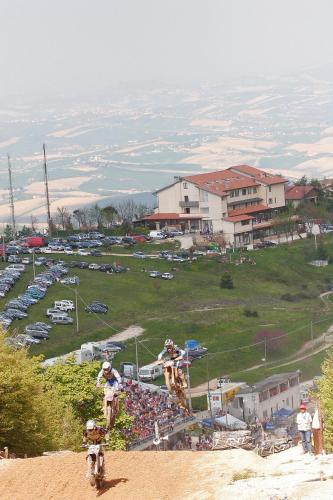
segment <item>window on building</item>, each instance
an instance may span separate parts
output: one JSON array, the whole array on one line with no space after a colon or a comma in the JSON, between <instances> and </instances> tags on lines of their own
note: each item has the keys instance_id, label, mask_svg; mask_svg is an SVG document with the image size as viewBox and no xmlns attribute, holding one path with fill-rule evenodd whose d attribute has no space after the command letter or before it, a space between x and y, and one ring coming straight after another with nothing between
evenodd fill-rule
<instances>
[{"instance_id":1,"label":"window on building","mask_svg":"<svg viewBox=\"0 0 333 500\"><path fill-rule=\"evenodd\" d=\"M239 190L235 190L234 192L234 196L237 197L239 196Z\"/></svg>"},{"instance_id":2,"label":"window on building","mask_svg":"<svg viewBox=\"0 0 333 500\"><path fill-rule=\"evenodd\" d=\"M247 190L246 189L242 189L242 195L246 195L247 194Z\"/></svg>"},{"instance_id":3,"label":"window on building","mask_svg":"<svg viewBox=\"0 0 333 500\"><path fill-rule=\"evenodd\" d=\"M183 189L188 189L188 185L187 182L183 182Z\"/></svg>"},{"instance_id":4,"label":"window on building","mask_svg":"<svg viewBox=\"0 0 333 500\"><path fill-rule=\"evenodd\" d=\"M252 192L252 188L248 188L247 192L249 193L247 194L251 194Z\"/></svg>"},{"instance_id":5,"label":"window on building","mask_svg":"<svg viewBox=\"0 0 333 500\"><path fill-rule=\"evenodd\" d=\"M205 214L209 213L209 207L201 207L200 210L200 212Z\"/></svg>"},{"instance_id":6,"label":"window on building","mask_svg":"<svg viewBox=\"0 0 333 500\"><path fill-rule=\"evenodd\" d=\"M187 202L189 201L189 198L186 194L184 197L184 201Z\"/></svg>"},{"instance_id":7,"label":"window on building","mask_svg":"<svg viewBox=\"0 0 333 500\"><path fill-rule=\"evenodd\" d=\"M190 208L185 208L185 213L190 214Z\"/></svg>"},{"instance_id":8,"label":"window on building","mask_svg":"<svg viewBox=\"0 0 333 500\"><path fill-rule=\"evenodd\" d=\"M290 387L294 387L294 386L298 385L298 377L296 377L289 380L289 385Z\"/></svg>"},{"instance_id":9,"label":"window on building","mask_svg":"<svg viewBox=\"0 0 333 500\"><path fill-rule=\"evenodd\" d=\"M269 186L269 192L273 191L272 190L271 186Z\"/></svg>"},{"instance_id":10,"label":"window on building","mask_svg":"<svg viewBox=\"0 0 333 500\"><path fill-rule=\"evenodd\" d=\"M268 391L266 390L260 393L259 394L259 402L262 402L268 399Z\"/></svg>"},{"instance_id":11,"label":"window on building","mask_svg":"<svg viewBox=\"0 0 333 500\"><path fill-rule=\"evenodd\" d=\"M222 213L222 218L226 217L228 215L225 213L226 212Z\"/></svg>"},{"instance_id":12,"label":"window on building","mask_svg":"<svg viewBox=\"0 0 333 500\"><path fill-rule=\"evenodd\" d=\"M241 221L241 225L243 226L251 224L250 223L250 221L248 220L243 220L245 221Z\"/></svg>"},{"instance_id":13,"label":"window on building","mask_svg":"<svg viewBox=\"0 0 333 500\"><path fill-rule=\"evenodd\" d=\"M280 393L286 391L288 388L288 383L286 382L282 383L280 385Z\"/></svg>"},{"instance_id":14,"label":"window on building","mask_svg":"<svg viewBox=\"0 0 333 500\"><path fill-rule=\"evenodd\" d=\"M233 198L234 196L234 191L231 191L230 193L230 197Z\"/></svg>"},{"instance_id":15,"label":"window on building","mask_svg":"<svg viewBox=\"0 0 333 500\"><path fill-rule=\"evenodd\" d=\"M278 386L276 386L274 387L270 389L269 388L269 393L270 397L273 397L277 395L278 393Z\"/></svg>"},{"instance_id":16,"label":"window on building","mask_svg":"<svg viewBox=\"0 0 333 500\"><path fill-rule=\"evenodd\" d=\"M257 193L257 188L255 187L253 187L253 193Z\"/></svg>"},{"instance_id":17,"label":"window on building","mask_svg":"<svg viewBox=\"0 0 333 500\"><path fill-rule=\"evenodd\" d=\"M273 203L273 199L271 197L270 199L269 197L268 204L272 204Z\"/></svg>"},{"instance_id":18,"label":"window on building","mask_svg":"<svg viewBox=\"0 0 333 500\"><path fill-rule=\"evenodd\" d=\"M274 199L275 204L277 201L276 200L276 196Z\"/></svg>"}]
</instances>

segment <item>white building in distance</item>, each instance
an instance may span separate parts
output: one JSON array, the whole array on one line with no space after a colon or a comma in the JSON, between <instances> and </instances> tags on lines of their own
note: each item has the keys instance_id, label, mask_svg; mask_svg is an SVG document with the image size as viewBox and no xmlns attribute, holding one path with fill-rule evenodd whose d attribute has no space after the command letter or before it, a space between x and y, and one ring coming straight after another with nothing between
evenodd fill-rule
<instances>
[{"instance_id":1,"label":"white building in distance","mask_svg":"<svg viewBox=\"0 0 333 500\"><path fill-rule=\"evenodd\" d=\"M177 228L187 231L193 231L207 233L222 233L226 242L238 246L250 244L255 240L263 238L272 234L272 218L282 208L286 206L285 195L285 185L287 180L279 175L274 175L247 165L238 165L219 171L182 177L176 177L174 183L156 191L158 206L154 213L142 218L145 223L157 229L170 229Z\"/></svg>"}]
</instances>

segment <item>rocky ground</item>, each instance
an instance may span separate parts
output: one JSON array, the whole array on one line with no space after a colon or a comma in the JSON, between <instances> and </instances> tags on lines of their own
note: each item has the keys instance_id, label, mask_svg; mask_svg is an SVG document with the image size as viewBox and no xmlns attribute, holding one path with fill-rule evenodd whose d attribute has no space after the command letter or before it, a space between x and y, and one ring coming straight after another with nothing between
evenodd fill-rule
<instances>
[{"instance_id":1,"label":"rocky ground","mask_svg":"<svg viewBox=\"0 0 333 500\"><path fill-rule=\"evenodd\" d=\"M110 452L106 453L107 469L105 488L98 492L90 486L86 478L85 453L68 453L22 460L4 460L0 462L0 499L29 500L35 499L44 500L88 500L100 497L104 499L149 500L173 500L180 499L195 500L228 499L260 500L333 499L333 455L314 457L301 454L301 449L297 447L264 459L244 450L201 452L180 451L176 452Z\"/></svg>"}]
</instances>

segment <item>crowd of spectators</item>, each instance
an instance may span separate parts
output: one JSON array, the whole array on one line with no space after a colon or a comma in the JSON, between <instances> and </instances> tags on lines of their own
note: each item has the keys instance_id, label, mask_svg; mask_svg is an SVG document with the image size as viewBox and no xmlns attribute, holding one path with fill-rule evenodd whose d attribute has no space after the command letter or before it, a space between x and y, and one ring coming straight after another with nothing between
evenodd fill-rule
<instances>
[{"instance_id":1,"label":"crowd of spectators","mask_svg":"<svg viewBox=\"0 0 333 500\"><path fill-rule=\"evenodd\" d=\"M170 401L168 395L162 392L153 392L148 389L144 388L138 384L129 380L124 383L124 388L126 395L124 402L124 408L126 413L134 417L133 423L129 429L124 432L127 438L142 440L147 438L154 437L155 433L154 423L157 422L161 431L167 430L169 432L173 430L174 425L185 417L184 412L174 402Z\"/></svg>"}]
</instances>

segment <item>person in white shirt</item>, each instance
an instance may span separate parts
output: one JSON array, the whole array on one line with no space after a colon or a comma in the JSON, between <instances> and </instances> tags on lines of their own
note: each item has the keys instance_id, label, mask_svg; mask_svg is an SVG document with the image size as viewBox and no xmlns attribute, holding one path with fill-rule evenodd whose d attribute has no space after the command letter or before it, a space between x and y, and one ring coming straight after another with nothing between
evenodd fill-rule
<instances>
[{"instance_id":1,"label":"person in white shirt","mask_svg":"<svg viewBox=\"0 0 333 500\"><path fill-rule=\"evenodd\" d=\"M300 411L297 415L297 424L300 435L303 448L303 453L312 453L311 440L311 432L312 418L309 412L307 412L305 404L300 404Z\"/></svg>"}]
</instances>

